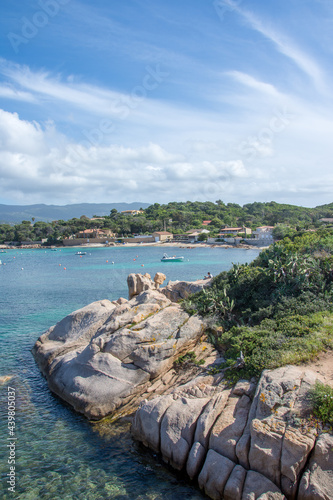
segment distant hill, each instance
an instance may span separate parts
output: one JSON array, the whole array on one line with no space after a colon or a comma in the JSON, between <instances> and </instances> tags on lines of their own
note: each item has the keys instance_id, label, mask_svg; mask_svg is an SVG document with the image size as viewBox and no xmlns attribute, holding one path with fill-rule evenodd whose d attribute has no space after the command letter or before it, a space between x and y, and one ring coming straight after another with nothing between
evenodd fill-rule
<instances>
[{"instance_id":1,"label":"distant hill","mask_svg":"<svg viewBox=\"0 0 333 500\"><path fill-rule=\"evenodd\" d=\"M90 218L96 215L102 216L110 214L111 209L115 208L119 212L126 210L137 210L141 208L146 208L150 205L148 203L135 202L131 203L102 203L98 204L88 203L65 205L64 206L40 204L32 205L6 205L0 204L0 224L6 223L15 224L22 222L22 220L30 220L33 218L37 221L41 221L50 222L54 220L68 220L74 218L79 218L84 215Z\"/></svg>"}]
</instances>

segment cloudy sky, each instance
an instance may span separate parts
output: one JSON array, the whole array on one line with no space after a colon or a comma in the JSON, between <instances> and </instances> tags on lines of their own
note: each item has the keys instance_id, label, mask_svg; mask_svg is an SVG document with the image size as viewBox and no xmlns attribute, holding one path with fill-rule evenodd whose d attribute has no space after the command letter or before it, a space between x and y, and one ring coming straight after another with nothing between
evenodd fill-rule
<instances>
[{"instance_id":1,"label":"cloudy sky","mask_svg":"<svg viewBox=\"0 0 333 500\"><path fill-rule=\"evenodd\" d=\"M0 8L0 203L10 204L104 202L152 202L221 200L242 204L255 201L274 201L309 206L333 202L333 64L333 2L329 0L97 0L2 0Z\"/></svg>"}]
</instances>

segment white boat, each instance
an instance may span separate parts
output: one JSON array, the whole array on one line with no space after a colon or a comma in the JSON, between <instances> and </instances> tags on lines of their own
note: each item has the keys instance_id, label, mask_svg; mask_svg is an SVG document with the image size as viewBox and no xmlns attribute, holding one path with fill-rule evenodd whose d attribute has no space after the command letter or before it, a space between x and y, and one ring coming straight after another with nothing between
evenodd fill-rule
<instances>
[{"instance_id":1,"label":"white boat","mask_svg":"<svg viewBox=\"0 0 333 500\"><path fill-rule=\"evenodd\" d=\"M184 261L184 257L182 256L169 256L166 254L164 254L161 260L161 262L182 262Z\"/></svg>"},{"instance_id":2,"label":"white boat","mask_svg":"<svg viewBox=\"0 0 333 500\"><path fill-rule=\"evenodd\" d=\"M76 255L86 255L87 252L83 252L80 251L76 252Z\"/></svg>"}]
</instances>

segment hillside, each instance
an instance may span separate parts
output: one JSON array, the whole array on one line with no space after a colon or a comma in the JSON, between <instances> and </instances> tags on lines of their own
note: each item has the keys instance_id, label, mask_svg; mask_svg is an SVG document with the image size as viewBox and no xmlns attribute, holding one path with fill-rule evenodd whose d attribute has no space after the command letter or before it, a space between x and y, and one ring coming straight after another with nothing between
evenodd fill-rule
<instances>
[{"instance_id":1,"label":"hillside","mask_svg":"<svg viewBox=\"0 0 333 500\"><path fill-rule=\"evenodd\" d=\"M78 218L83 215L90 217L97 215L109 215L112 208L115 208L119 212L126 210L135 210L148 207L149 203L136 202L131 203L88 203L64 205L65 206L55 205L38 204L32 205L8 205L0 204L0 224L5 223L14 224L19 223L23 220L30 220L33 218L38 221L50 222L54 220L68 220L74 218Z\"/></svg>"}]
</instances>

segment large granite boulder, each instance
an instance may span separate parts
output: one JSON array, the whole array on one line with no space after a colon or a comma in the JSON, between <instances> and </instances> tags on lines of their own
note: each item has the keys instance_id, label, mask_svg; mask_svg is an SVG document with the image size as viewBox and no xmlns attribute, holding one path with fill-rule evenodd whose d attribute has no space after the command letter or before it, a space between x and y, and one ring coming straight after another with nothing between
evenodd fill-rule
<instances>
[{"instance_id":1,"label":"large granite boulder","mask_svg":"<svg viewBox=\"0 0 333 500\"><path fill-rule=\"evenodd\" d=\"M187 281L169 281L166 287L160 290L167 298L173 302L177 302L183 299L187 298L192 294L198 292L207 287L211 286L212 279L203 279L191 282Z\"/></svg>"},{"instance_id":2,"label":"large granite boulder","mask_svg":"<svg viewBox=\"0 0 333 500\"><path fill-rule=\"evenodd\" d=\"M135 415L132 426L133 436L160 453L165 461L177 469L186 471L191 479L197 479L200 487L212 499L240 500L271 499L327 500L333 498L333 437L312 426L308 418L311 407L309 393L316 380L315 373L291 365L274 370L265 370L257 386L253 381L239 381L233 389L224 384L220 376L198 376L192 381L175 389L167 395L141 403Z\"/></svg>"},{"instance_id":3,"label":"large granite boulder","mask_svg":"<svg viewBox=\"0 0 333 500\"><path fill-rule=\"evenodd\" d=\"M197 292L211 285L212 279L201 279L193 282L185 281L169 281L166 287L159 289L171 302L177 302L188 297L192 294ZM143 275L138 273L133 273L128 276L127 281L129 292L129 299L130 299L144 291L158 289L163 283L167 276L159 272L155 274L154 279L147 273Z\"/></svg>"},{"instance_id":4,"label":"large granite boulder","mask_svg":"<svg viewBox=\"0 0 333 500\"><path fill-rule=\"evenodd\" d=\"M144 291L157 288L150 275L147 273L143 275L135 273L133 273L128 276L127 281L129 292L129 299L130 299Z\"/></svg>"},{"instance_id":5,"label":"large granite boulder","mask_svg":"<svg viewBox=\"0 0 333 500\"><path fill-rule=\"evenodd\" d=\"M177 370L173 366L175 361L190 350L194 350L199 359L207 358L212 363L219 354L203 341L204 325L198 316L190 316L177 304L173 303L163 294L155 288L156 284L152 281L152 287L136 295L130 300L122 299L113 303L107 300L99 301L74 312L52 327L39 338L33 349L34 356L52 391L90 419L100 419L107 415L117 416L131 412L137 407L142 398L150 399L154 394L165 393L173 387L185 382L195 373L204 369L195 365L187 371ZM159 275L157 282L163 279Z\"/></svg>"},{"instance_id":6,"label":"large granite boulder","mask_svg":"<svg viewBox=\"0 0 333 500\"><path fill-rule=\"evenodd\" d=\"M88 305L79 310L73 312L48 330L39 338L34 347L33 351L36 360L43 374L45 375L54 358L67 353L86 346L98 330L110 316L112 312L116 309L116 305L107 300L101 300Z\"/></svg>"}]
</instances>

